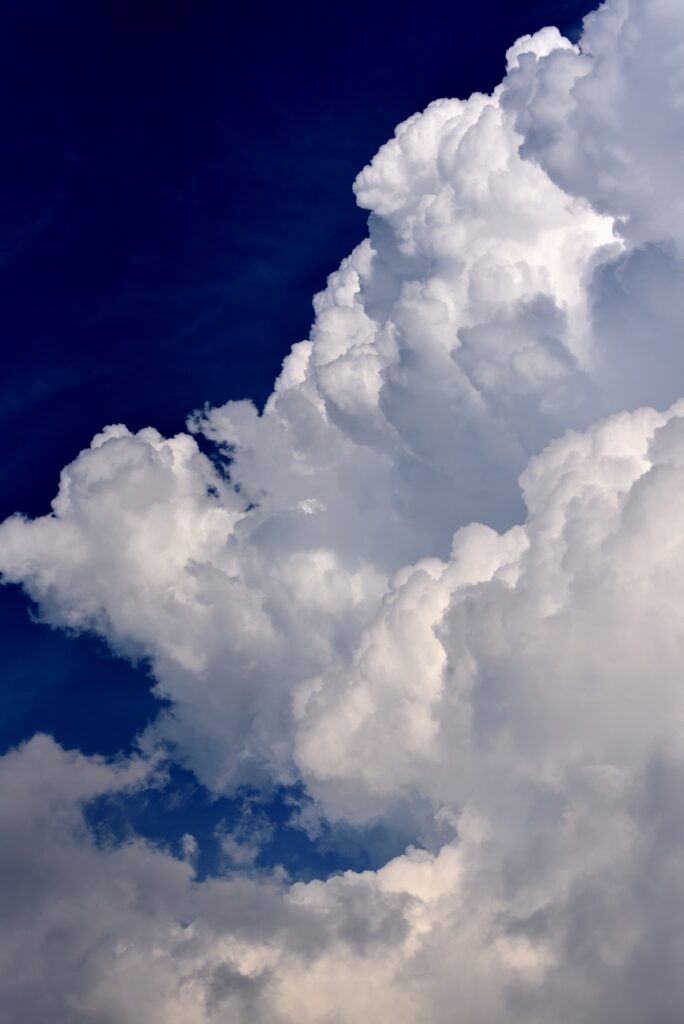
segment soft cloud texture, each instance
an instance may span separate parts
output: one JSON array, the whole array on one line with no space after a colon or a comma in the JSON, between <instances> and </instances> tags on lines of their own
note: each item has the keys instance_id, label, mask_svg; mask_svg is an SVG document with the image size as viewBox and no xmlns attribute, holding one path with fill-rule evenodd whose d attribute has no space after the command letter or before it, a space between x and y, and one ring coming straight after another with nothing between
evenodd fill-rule
<instances>
[{"instance_id":1,"label":"soft cloud texture","mask_svg":"<svg viewBox=\"0 0 684 1024\"><path fill-rule=\"evenodd\" d=\"M684 854L681 820L684 629L684 552L678 528L684 510L684 434L682 318L681 106L684 77L684 12L677 0L609 0L588 22L579 48L549 28L511 47L506 78L493 95L440 101L406 121L356 180L357 200L370 211L369 234L317 295L311 338L294 346L262 414L245 401L198 413L178 438L108 426L63 472L51 515L32 521L16 516L0 526L0 563L6 580L21 583L50 625L97 632L124 656L146 659L170 708L141 739L141 759L116 766L64 752L41 736L0 761L6 785L3 874L23 891L0 942L10 984L2 998L14 1019L98 1022L407 1022L479 1022L668 1024L680 1019ZM201 883L193 879L194 840L188 836L184 860L139 841L101 848L88 833L81 811L90 798L153 779L160 747L188 765L217 793L241 784L304 783L320 816L352 824L409 822L418 845L378 870L299 885L251 870L260 828L223 835L228 875ZM199 432L225 452L224 474L197 447Z\"/></svg>"}]
</instances>

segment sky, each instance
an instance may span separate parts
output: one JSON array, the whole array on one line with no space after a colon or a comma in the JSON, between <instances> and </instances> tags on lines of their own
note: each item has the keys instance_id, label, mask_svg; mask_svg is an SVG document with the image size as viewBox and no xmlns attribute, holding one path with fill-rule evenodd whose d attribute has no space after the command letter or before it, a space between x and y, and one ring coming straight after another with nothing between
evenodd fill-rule
<instances>
[{"instance_id":1,"label":"sky","mask_svg":"<svg viewBox=\"0 0 684 1024\"><path fill-rule=\"evenodd\" d=\"M153 425L168 435L183 429L186 417L196 408L248 397L263 406L291 344L307 336L312 318L311 297L366 231L367 212L355 206L352 180L399 121L440 95L463 95L492 88L501 78L505 50L515 38L550 21L575 34L590 4L536 2L426 7L417 27L414 4L367 4L362 25L321 3L271 4L179 3L11 4L5 9L0 73L8 103L2 195L2 301L6 337L0 420L6 443L0 478L0 515L46 513L62 469L106 423L124 423L134 430ZM0 750L45 730L68 747L109 755L133 747L137 733L159 712L144 666L114 659L98 639L39 629L27 615L26 598L13 588L2 588L0 625L5 661L0 699Z\"/></svg>"},{"instance_id":2,"label":"sky","mask_svg":"<svg viewBox=\"0 0 684 1024\"><path fill-rule=\"evenodd\" d=\"M274 11L264 4L8 4L0 73L8 103L0 210L5 352L0 421L7 443L0 476L3 673L0 692L0 869L5 921L0 940L0 1016L9 1021L108 1024L442 1022L546 1024L550 1021L669 1024L682 1019L682 728L684 440L683 262L684 13L678 0L609 0L600 7L570 2L436 4L368 4L360 13L305 3Z\"/></svg>"}]
</instances>

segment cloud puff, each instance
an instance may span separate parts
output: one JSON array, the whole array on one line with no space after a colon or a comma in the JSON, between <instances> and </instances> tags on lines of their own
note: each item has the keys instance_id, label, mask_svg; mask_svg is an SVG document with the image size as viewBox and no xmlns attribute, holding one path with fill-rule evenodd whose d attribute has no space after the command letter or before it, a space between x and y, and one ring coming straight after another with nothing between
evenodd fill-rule
<instances>
[{"instance_id":1,"label":"cloud puff","mask_svg":"<svg viewBox=\"0 0 684 1024\"><path fill-rule=\"evenodd\" d=\"M681 981L682 749L659 749L637 767L587 763L551 783L534 778L511 785L504 775L498 816L480 815L477 798L459 817L459 838L434 855L413 848L375 872L347 873L324 882L290 884L280 875L194 881L189 863L135 839L122 846L94 846L80 813L84 796L119 784L115 771L104 766L85 758L66 754L45 738L38 737L0 762L0 781L10 793L18 776L35 779L31 803L3 803L0 860L4 879L12 879L11 898L4 903L0 1005L8 1020L133 1024L152 1024L161 1018L180 1024L216 1024L220 1021L318 1024L333 1020L353 1024L380 1018L410 1024L426 1018L441 1024L452 1021L456 1005L463 1020L547 1022L550 1018L615 1023L676 1019L684 994Z\"/></svg>"},{"instance_id":2,"label":"cloud puff","mask_svg":"<svg viewBox=\"0 0 684 1024\"><path fill-rule=\"evenodd\" d=\"M565 192L589 199L593 207L615 218L617 231L635 245L658 239L674 239L680 247L684 242L684 207L680 186L684 158L678 126L684 101L684 78L680 48L684 27L684 9L674 0L613 0L586 18L579 52L572 48L556 49L541 60L525 54L507 82L505 106L517 112L517 126L524 139L521 153L537 162Z\"/></svg>"},{"instance_id":3,"label":"cloud puff","mask_svg":"<svg viewBox=\"0 0 684 1024\"><path fill-rule=\"evenodd\" d=\"M32 521L16 516L0 526L0 564L6 580L22 584L50 625L96 631L123 655L146 660L171 707L140 740L145 756L119 766L64 753L43 737L0 760L9 796L3 807L3 876L25 887L0 944L10 982L3 997L10 1016L91 1021L401 1022L487 1021L670 1022L681 1017L682 772L684 556L678 526L684 512L684 420L681 327L680 91L684 75L684 20L676 0L611 0L590 18L577 48L549 28L512 46L505 80L493 95L438 101L403 124L356 181L357 200L370 211L369 234L317 295L311 336L293 347L262 414L246 401L198 412L178 438L108 426L63 472L51 515ZM322 816L349 824L410 822L418 844L378 870L292 886L281 873L258 878L251 865L258 835L225 832L225 857L246 871L199 884L191 875L196 842L188 835L183 860L139 841L102 848L89 835L81 812L87 800L114 788L144 784L161 744L217 792L242 783L303 782ZM197 446L200 432L224 453L223 472Z\"/></svg>"},{"instance_id":4,"label":"cloud puff","mask_svg":"<svg viewBox=\"0 0 684 1024\"><path fill-rule=\"evenodd\" d=\"M361 817L386 802L426 794L437 808L467 806L475 794L492 802L494 821L511 788L522 782L554 786L577 764L621 766L647 756L664 739L676 739L684 711L679 675L684 637L678 624L684 600L684 550L675 525L684 506L684 407L678 405L664 415L648 410L615 416L582 434L568 433L532 461L520 480L530 517L501 536L484 525L470 525L456 532L450 560L428 559L398 573L373 621L366 627L352 657L303 685L297 693L297 756L311 787L327 803L342 802L336 813Z\"/></svg>"}]
</instances>

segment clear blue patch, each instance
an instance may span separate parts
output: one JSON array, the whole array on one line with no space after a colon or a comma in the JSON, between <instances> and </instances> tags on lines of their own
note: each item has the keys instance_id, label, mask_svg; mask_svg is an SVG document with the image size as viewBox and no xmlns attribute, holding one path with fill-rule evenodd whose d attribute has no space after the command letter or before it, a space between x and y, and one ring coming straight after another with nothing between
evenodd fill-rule
<instances>
[{"instance_id":1,"label":"clear blue patch","mask_svg":"<svg viewBox=\"0 0 684 1024\"><path fill-rule=\"evenodd\" d=\"M325 878L348 869L359 871L376 868L404 850L412 837L398 834L380 823L361 829L324 825L315 841L293 823L293 814L308 801L300 787L281 788L267 795L245 788L232 797L214 798L187 770L171 764L167 783L159 789L147 789L138 793L106 795L91 802L85 809L86 820L99 844L121 843L138 836L161 846L177 856L182 856L184 835L190 834L196 840L198 851L195 867L199 879L226 874L233 869L267 870L281 864L294 880ZM233 859L222 850L221 837L232 834L237 835L236 845L246 851L253 838L260 849L254 859Z\"/></svg>"},{"instance_id":2,"label":"clear blue patch","mask_svg":"<svg viewBox=\"0 0 684 1024\"><path fill-rule=\"evenodd\" d=\"M135 737L166 705L152 694L150 680L143 670L111 655L102 642L88 635L69 635L31 621L25 596L16 588L0 588L0 643L3 659L0 681L0 754L38 732L50 733L64 748L78 748L84 753L109 755L131 751Z\"/></svg>"}]
</instances>

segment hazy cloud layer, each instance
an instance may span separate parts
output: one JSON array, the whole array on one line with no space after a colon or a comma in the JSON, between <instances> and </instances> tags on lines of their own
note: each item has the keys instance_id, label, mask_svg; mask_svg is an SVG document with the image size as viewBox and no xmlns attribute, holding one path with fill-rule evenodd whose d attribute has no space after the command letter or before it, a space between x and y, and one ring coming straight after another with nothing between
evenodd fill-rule
<instances>
[{"instance_id":1,"label":"hazy cloud layer","mask_svg":"<svg viewBox=\"0 0 684 1024\"><path fill-rule=\"evenodd\" d=\"M17 893L0 940L9 1019L98 1022L418 1022L469 1022L672 1024L681 1018L684 849L682 824L684 604L684 403L681 161L684 154L684 10L678 0L611 0L588 20L579 48L548 28L510 48L507 77L493 95L440 101L406 121L356 180L357 199L370 212L369 235L316 296L312 336L294 347L262 415L247 401L199 412L176 439L109 426L63 472L51 515L30 522L18 516L0 526L0 565L7 580L23 584L50 625L96 631L124 656L147 659L171 709L141 738L141 758L114 765L64 752L43 736L2 759L2 876ZM304 884L253 873L257 835L225 833L226 878L199 883L193 877L194 840L187 836L184 860L139 841L102 848L84 826L83 806L99 793L154 784L160 748L171 752L217 792L242 783L303 782L316 803L302 824L315 830L315 814L353 824L410 822L417 846L379 870ZM221 445L229 471L222 474L197 446L193 432Z\"/></svg>"}]
</instances>

